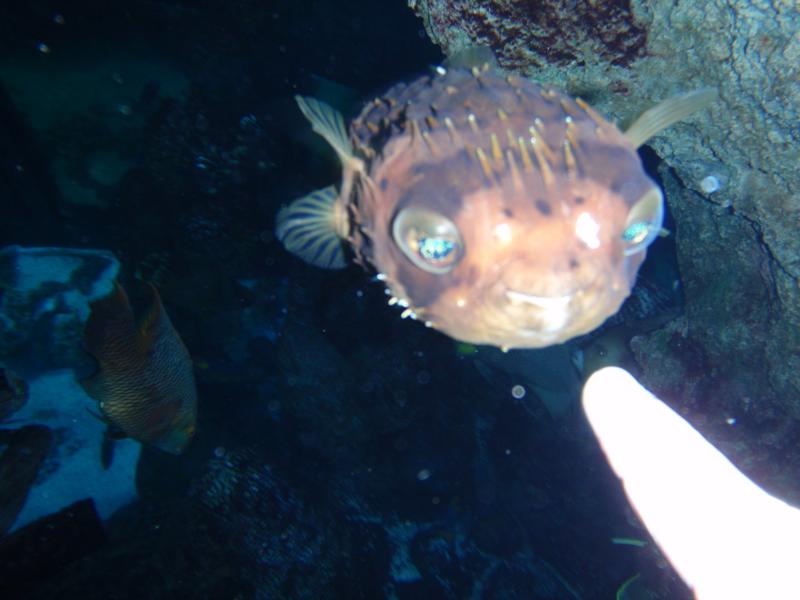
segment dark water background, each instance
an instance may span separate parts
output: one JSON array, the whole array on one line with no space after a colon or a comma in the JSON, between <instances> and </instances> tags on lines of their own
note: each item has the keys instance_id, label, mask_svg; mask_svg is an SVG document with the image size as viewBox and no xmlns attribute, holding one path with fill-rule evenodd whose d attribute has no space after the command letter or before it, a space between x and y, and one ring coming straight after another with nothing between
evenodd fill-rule
<instances>
[{"instance_id":1,"label":"dark water background","mask_svg":"<svg viewBox=\"0 0 800 600\"><path fill-rule=\"evenodd\" d=\"M402 1L168 1L4 3L0 20L0 244L101 248L113 251L123 266L123 281L154 280L196 364L200 404L197 436L186 453L176 458L145 447L137 468L138 500L105 522L105 539L83 552L70 538L50 542L75 551L63 564L43 564L31 580L4 579L11 598L608 598L634 573L643 572L673 599L684 593L671 571L651 550L611 544L612 536L642 536L578 409L553 420L533 393L514 399L515 373L461 349L450 339L400 318L385 302L384 290L356 267L332 274L307 267L286 253L272 234L275 213L283 202L338 180L338 163L304 123L291 98L296 93L319 95L351 116L363 102L398 81L415 77L443 59Z\"/></svg>"}]
</instances>

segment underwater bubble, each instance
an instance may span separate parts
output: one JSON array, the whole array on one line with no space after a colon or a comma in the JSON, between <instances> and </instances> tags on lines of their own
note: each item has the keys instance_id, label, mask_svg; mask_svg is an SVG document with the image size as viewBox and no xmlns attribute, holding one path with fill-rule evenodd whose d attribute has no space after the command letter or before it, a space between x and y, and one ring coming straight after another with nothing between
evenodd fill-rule
<instances>
[{"instance_id":1,"label":"underwater bubble","mask_svg":"<svg viewBox=\"0 0 800 600\"><path fill-rule=\"evenodd\" d=\"M417 479L420 481L424 481L428 480L431 476L431 474L430 470L426 469L421 469L417 474Z\"/></svg>"},{"instance_id":2,"label":"underwater bubble","mask_svg":"<svg viewBox=\"0 0 800 600\"><path fill-rule=\"evenodd\" d=\"M526 392L525 388L521 385L517 384L512 387L511 392L512 396L516 399L521 399L525 396Z\"/></svg>"},{"instance_id":3,"label":"underwater bubble","mask_svg":"<svg viewBox=\"0 0 800 600\"><path fill-rule=\"evenodd\" d=\"M41 42L36 45L37 50L41 53L44 54L49 54L51 51L50 47L45 43Z\"/></svg>"},{"instance_id":4,"label":"underwater bubble","mask_svg":"<svg viewBox=\"0 0 800 600\"><path fill-rule=\"evenodd\" d=\"M225 448L221 446L214 448L214 456L217 458L221 458L225 456L226 452Z\"/></svg>"},{"instance_id":5,"label":"underwater bubble","mask_svg":"<svg viewBox=\"0 0 800 600\"><path fill-rule=\"evenodd\" d=\"M431 376L428 372L423 370L418 373L416 377L417 382L421 385L427 385L431 380Z\"/></svg>"},{"instance_id":6,"label":"underwater bubble","mask_svg":"<svg viewBox=\"0 0 800 600\"><path fill-rule=\"evenodd\" d=\"M709 194L716 192L720 189L721 185L719 178L714 175L709 175L702 179L700 183L700 188L704 193Z\"/></svg>"}]
</instances>

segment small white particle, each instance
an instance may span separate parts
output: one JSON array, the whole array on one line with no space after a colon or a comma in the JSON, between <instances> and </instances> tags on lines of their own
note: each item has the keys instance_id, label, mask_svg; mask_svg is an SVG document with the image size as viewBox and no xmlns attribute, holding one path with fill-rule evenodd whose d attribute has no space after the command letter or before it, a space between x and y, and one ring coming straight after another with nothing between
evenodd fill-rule
<instances>
[{"instance_id":1,"label":"small white particle","mask_svg":"<svg viewBox=\"0 0 800 600\"><path fill-rule=\"evenodd\" d=\"M721 186L719 179L713 175L709 175L702 179L700 183L700 187L703 192L707 194L711 194L719 190Z\"/></svg>"}]
</instances>

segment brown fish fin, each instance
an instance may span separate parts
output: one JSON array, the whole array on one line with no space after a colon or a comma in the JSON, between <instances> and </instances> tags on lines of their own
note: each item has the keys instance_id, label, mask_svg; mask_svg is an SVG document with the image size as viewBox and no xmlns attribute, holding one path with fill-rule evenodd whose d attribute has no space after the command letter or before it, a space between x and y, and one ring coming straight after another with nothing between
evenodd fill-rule
<instances>
[{"instance_id":1,"label":"brown fish fin","mask_svg":"<svg viewBox=\"0 0 800 600\"><path fill-rule=\"evenodd\" d=\"M102 402L105 391L104 380L104 373L102 369L100 369L92 375L79 381L79 383L88 396L98 402Z\"/></svg>"},{"instance_id":2,"label":"brown fish fin","mask_svg":"<svg viewBox=\"0 0 800 600\"><path fill-rule=\"evenodd\" d=\"M109 421L106 417L88 407L84 409L93 417L104 424L110 427L111 425Z\"/></svg>"},{"instance_id":3,"label":"brown fish fin","mask_svg":"<svg viewBox=\"0 0 800 600\"><path fill-rule=\"evenodd\" d=\"M150 292L150 300L147 308L140 316L136 324L137 336L137 342L142 353L146 354L153 344L154 336L159 335L159 329L166 315L161 299L156 287L152 283L148 283L147 286Z\"/></svg>"},{"instance_id":4,"label":"brown fish fin","mask_svg":"<svg viewBox=\"0 0 800 600\"><path fill-rule=\"evenodd\" d=\"M335 150L344 168L350 168L359 173L364 173L363 162L355 156L342 115L332 107L316 99L297 95L295 99L303 115L308 119L312 126L312 130L322 136Z\"/></svg>"},{"instance_id":5,"label":"brown fish fin","mask_svg":"<svg viewBox=\"0 0 800 600\"><path fill-rule=\"evenodd\" d=\"M276 235L286 249L308 263L319 267L331 269L339 269L347 267L342 239L348 234L348 224L346 211L333 185L298 199L279 211L276 221Z\"/></svg>"},{"instance_id":6,"label":"brown fish fin","mask_svg":"<svg viewBox=\"0 0 800 600\"><path fill-rule=\"evenodd\" d=\"M630 140L634 147L638 148L659 132L677 122L707 107L718 99L717 89L711 88L703 88L670 98L645 111L625 132L626 137Z\"/></svg>"},{"instance_id":7,"label":"brown fish fin","mask_svg":"<svg viewBox=\"0 0 800 600\"><path fill-rule=\"evenodd\" d=\"M135 322L133 312L127 294L119 283L115 282L114 289L108 296L91 304L91 312L85 327L83 342L85 349L101 363L103 363L106 355L111 352L119 351L119 340L124 339L132 339L135 334Z\"/></svg>"}]
</instances>

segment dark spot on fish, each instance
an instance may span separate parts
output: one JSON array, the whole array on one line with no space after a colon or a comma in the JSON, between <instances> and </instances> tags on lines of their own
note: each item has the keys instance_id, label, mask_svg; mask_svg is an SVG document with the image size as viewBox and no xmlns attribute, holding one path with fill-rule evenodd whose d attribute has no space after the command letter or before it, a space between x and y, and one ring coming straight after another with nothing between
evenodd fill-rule
<instances>
[{"instance_id":1,"label":"dark spot on fish","mask_svg":"<svg viewBox=\"0 0 800 600\"><path fill-rule=\"evenodd\" d=\"M540 213L544 216L548 216L551 214L552 210L548 202L541 198L536 200L536 207Z\"/></svg>"},{"instance_id":2,"label":"dark spot on fish","mask_svg":"<svg viewBox=\"0 0 800 600\"><path fill-rule=\"evenodd\" d=\"M512 210L508 208L504 208L502 211L503 215L507 218L513 218L513 212Z\"/></svg>"},{"instance_id":3,"label":"dark spot on fish","mask_svg":"<svg viewBox=\"0 0 800 600\"><path fill-rule=\"evenodd\" d=\"M471 266L462 277L454 280L453 285L456 286L472 287L477 283L480 274L477 268Z\"/></svg>"},{"instance_id":4,"label":"dark spot on fish","mask_svg":"<svg viewBox=\"0 0 800 600\"><path fill-rule=\"evenodd\" d=\"M424 163L414 168L415 173L419 174L419 183L411 188L399 200L397 206L398 211L407 206L423 206L452 220L461 208L463 203L463 196L475 188L475 184L460 188L453 186L447 177L448 172L452 172L449 159L438 163ZM462 180L464 184L469 183Z\"/></svg>"},{"instance_id":5,"label":"dark spot on fish","mask_svg":"<svg viewBox=\"0 0 800 600\"><path fill-rule=\"evenodd\" d=\"M573 257L571 257L568 264L570 269L573 270L578 268L579 264L578 260Z\"/></svg>"},{"instance_id":6,"label":"dark spot on fish","mask_svg":"<svg viewBox=\"0 0 800 600\"><path fill-rule=\"evenodd\" d=\"M576 205L581 205L585 202L585 198L582 196L576 196L574 199Z\"/></svg>"},{"instance_id":7,"label":"dark spot on fish","mask_svg":"<svg viewBox=\"0 0 800 600\"><path fill-rule=\"evenodd\" d=\"M388 179L384 176L379 183L380 189L385 192L388 186Z\"/></svg>"},{"instance_id":8,"label":"dark spot on fish","mask_svg":"<svg viewBox=\"0 0 800 600\"><path fill-rule=\"evenodd\" d=\"M611 191L615 193L619 193L622 189L625 183L626 182L622 179L616 179L611 182L609 187Z\"/></svg>"}]
</instances>

